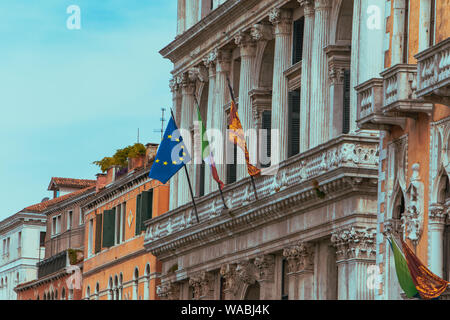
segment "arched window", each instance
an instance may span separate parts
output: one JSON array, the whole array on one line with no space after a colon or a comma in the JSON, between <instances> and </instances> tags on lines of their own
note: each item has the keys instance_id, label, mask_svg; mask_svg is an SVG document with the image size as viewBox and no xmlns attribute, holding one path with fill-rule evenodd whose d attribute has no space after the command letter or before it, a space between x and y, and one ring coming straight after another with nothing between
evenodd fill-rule
<instances>
[{"instance_id":1,"label":"arched window","mask_svg":"<svg viewBox=\"0 0 450 320\"><path fill-rule=\"evenodd\" d=\"M150 298L150 265L148 262L145 269L145 277L144 294L144 300L149 300Z\"/></svg>"},{"instance_id":2,"label":"arched window","mask_svg":"<svg viewBox=\"0 0 450 320\"><path fill-rule=\"evenodd\" d=\"M55 293L55 298L54 296L55 300L58 300L58 290L56 290Z\"/></svg>"},{"instance_id":3,"label":"arched window","mask_svg":"<svg viewBox=\"0 0 450 320\"><path fill-rule=\"evenodd\" d=\"M138 287L139 277L139 272L138 267L136 267L134 273L133 293L133 300L139 300L139 291Z\"/></svg>"},{"instance_id":4,"label":"arched window","mask_svg":"<svg viewBox=\"0 0 450 320\"><path fill-rule=\"evenodd\" d=\"M113 300L113 281L112 277L109 278L108 289L108 300Z\"/></svg>"},{"instance_id":5,"label":"arched window","mask_svg":"<svg viewBox=\"0 0 450 320\"><path fill-rule=\"evenodd\" d=\"M96 300L99 300L99 290L100 292L99 287L99 282L97 282L96 285L95 290Z\"/></svg>"},{"instance_id":6,"label":"arched window","mask_svg":"<svg viewBox=\"0 0 450 320\"><path fill-rule=\"evenodd\" d=\"M395 203L393 215L393 219L396 220L397 226L396 225L396 230L398 230L398 236L402 239L404 239L403 228L401 227L402 225L402 217L404 216L405 212L405 202L403 194L404 193L400 190L397 196L396 202Z\"/></svg>"},{"instance_id":7,"label":"arched window","mask_svg":"<svg viewBox=\"0 0 450 320\"><path fill-rule=\"evenodd\" d=\"M16 275L16 282L18 285L19 281L19 272L17 272Z\"/></svg>"},{"instance_id":8,"label":"arched window","mask_svg":"<svg viewBox=\"0 0 450 320\"><path fill-rule=\"evenodd\" d=\"M114 282L114 300L119 300L119 282L118 277L119 276L115 275Z\"/></svg>"},{"instance_id":9,"label":"arched window","mask_svg":"<svg viewBox=\"0 0 450 320\"><path fill-rule=\"evenodd\" d=\"M61 300L65 300L66 296L66 292L64 286L62 289L61 296Z\"/></svg>"},{"instance_id":10,"label":"arched window","mask_svg":"<svg viewBox=\"0 0 450 320\"><path fill-rule=\"evenodd\" d=\"M122 271L119 276L119 300L123 300L123 276Z\"/></svg>"},{"instance_id":11,"label":"arched window","mask_svg":"<svg viewBox=\"0 0 450 320\"><path fill-rule=\"evenodd\" d=\"M54 293L55 292L51 291L50 296L50 300L54 300Z\"/></svg>"},{"instance_id":12,"label":"arched window","mask_svg":"<svg viewBox=\"0 0 450 320\"><path fill-rule=\"evenodd\" d=\"M36 300L40 300L39 295L38 293Z\"/></svg>"},{"instance_id":13,"label":"arched window","mask_svg":"<svg viewBox=\"0 0 450 320\"><path fill-rule=\"evenodd\" d=\"M89 300L90 300L90 286L88 286L86 290L86 299Z\"/></svg>"}]
</instances>

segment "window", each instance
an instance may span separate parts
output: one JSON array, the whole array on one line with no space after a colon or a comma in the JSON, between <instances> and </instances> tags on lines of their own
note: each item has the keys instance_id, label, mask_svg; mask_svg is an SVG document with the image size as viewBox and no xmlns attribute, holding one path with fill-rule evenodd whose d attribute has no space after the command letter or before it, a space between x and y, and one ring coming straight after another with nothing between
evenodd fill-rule
<instances>
[{"instance_id":1,"label":"window","mask_svg":"<svg viewBox=\"0 0 450 320\"><path fill-rule=\"evenodd\" d=\"M73 212L71 209L69 212L68 210L67 217L67 230L71 230L73 225Z\"/></svg>"},{"instance_id":2,"label":"window","mask_svg":"<svg viewBox=\"0 0 450 320\"><path fill-rule=\"evenodd\" d=\"M150 298L150 266L148 263L146 266L145 273L145 277L144 294L144 300L149 300Z\"/></svg>"},{"instance_id":3,"label":"window","mask_svg":"<svg viewBox=\"0 0 450 320\"><path fill-rule=\"evenodd\" d=\"M83 212L81 208L79 208L79 223L80 227L82 225L84 221L83 216Z\"/></svg>"},{"instance_id":4,"label":"window","mask_svg":"<svg viewBox=\"0 0 450 320\"><path fill-rule=\"evenodd\" d=\"M434 45L435 43L435 34L436 16L436 2L435 0L431 0L431 6L430 4L431 9L430 16L430 26L429 30L430 34L429 40L430 39L429 45L430 47Z\"/></svg>"},{"instance_id":5,"label":"window","mask_svg":"<svg viewBox=\"0 0 450 320\"><path fill-rule=\"evenodd\" d=\"M61 215L59 215L52 218L52 235L56 235L60 233L61 227Z\"/></svg>"},{"instance_id":6,"label":"window","mask_svg":"<svg viewBox=\"0 0 450 320\"><path fill-rule=\"evenodd\" d=\"M126 202L123 202L121 206L121 221L122 223L120 235L121 242L125 241L125 235L126 217Z\"/></svg>"},{"instance_id":7,"label":"window","mask_svg":"<svg viewBox=\"0 0 450 320\"><path fill-rule=\"evenodd\" d=\"M10 251L10 237L8 237L7 240L7 255L9 255Z\"/></svg>"},{"instance_id":8,"label":"window","mask_svg":"<svg viewBox=\"0 0 450 320\"><path fill-rule=\"evenodd\" d=\"M301 18L293 22L293 51L292 64L296 64L302 60L303 48L303 44L304 24L304 17L301 17Z\"/></svg>"},{"instance_id":9,"label":"window","mask_svg":"<svg viewBox=\"0 0 450 320\"><path fill-rule=\"evenodd\" d=\"M260 141L264 144L260 147L262 148L261 152L263 152L262 157L260 160L261 166L262 167L270 167L271 149L271 111L264 111L262 115L262 122L263 136L264 138Z\"/></svg>"},{"instance_id":10,"label":"window","mask_svg":"<svg viewBox=\"0 0 450 320\"><path fill-rule=\"evenodd\" d=\"M282 280L281 287L281 292L282 294L281 299L284 300L288 300L288 294L289 290L288 285L288 270L287 261L288 260L284 259L282 261L282 277L281 282Z\"/></svg>"},{"instance_id":11,"label":"window","mask_svg":"<svg viewBox=\"0 0 450 320\"><path fill-rule=\"evenodd\" d=\"M402 59L404 64L408 63L408 47L409 31L408 33L409 27L409 0L405 0L405 12L404 19L405 17L404 25L404 29L403 33L404 35L403 42L404 40L403 47L403 55Z\"/></svg>"},{"instance_id":12,"label":"window","mask_svg":"<svg viewBox=\"0 0 450 320\"><path fill-rule=\"evenodd\" d=\"M103 222L103 218L102 214L95 214L96 227L95 230L95 249L94 247L95 253L96 253L100 252L102 247L102 232ZM92 233L94 232L93 230Z\"/></svg>"},{"instance_id":13,"label":"window","mask_svg":"<svg viewBox=\"0 0 450 320\"><path fill-rule=\"evenodd\" d=\"M110 210L104 210L103 214L102 243L102 247L104 248L108 248L114 246L115 242L115 226L116 208L114 208Z\"/></svg>"},{"instance_id":14,"label":"window","mask_svg":"<svg viewBox=\"0 0 450 320\"><path fill-rule=\"evenodd\" d=\"M65 300L66 296L65 288L62 288L61 296L61 300Z\"/></svg>"},{"instance_id":15,"label":"window","mask_svg":"<svg viewBox=\"0 0 450 320\"><path fill-rule=\"evenodd\" d=\"M86 290L86 299L89 300L90 298L90 286L88 286Z\"/></svg>"},{"instance_id":16,"label":"window","mask_svg":"<svg viewBox=\"0 0 450 320\"><path fill-rule=\"evenodd\" d=\"M40 232L40 247L44 247L45 246L45 242L46 232Z\"/></svg>"},{"instance_id":17,"label":"window","mask_svg":"<svg viewBox=\"0 0 450 320\"><path fill-rule=\"evenodd\" d=\"M89 228L88 233L89 231L88 242L88 255L89 257L92 256L93 236L93 219L90 219L89 222Z\"/></svg>"},{"instance_id":18,"label":"window","mask_svg":"<svg viewBox=\"0 0 450 320\"><path fill-rule=\"evenodd\" d=\"M139 292L138 288L139 276L139 271L137 267L136 266L134 273L133 293L133 300L139 300L139 295L138 297Z\"/></svg>"},{"instance_id":19,"label":"window","mask_svg":"<svg viewBox=\"0 0 450 320\"><path fill-rule=\"evenodd\" d=\"M153 200L153 190L148 190L150 191L145 191L140 194L137 198L136 219L136 230L135 235L140 235L145 229L144 222L147 220L152 218Z\"/></svg>"},{"instance_id":20,"label":"window","mask_svg":"<svg viewBox=\"0 0 450 320\"><path fill-rule=\"evenodd\" d=\"M300 93L300 89L289 92L288 99L288 109L289 115L288 128L289 132L288 139L288 157L292 157L300 152Z\"/></svg>"},{"instance_id":21,"label":"window","mask_svg":"<svg viewBox=\"0 0 450 320\"><path fill-rule=\"evenodd\" d=\"M121 217L122 219L121 210L121 205L120 205L115 208L115 241L114 241L116 245L120 243L121 241L121 234L120 236L121 230Z\"/></svg>"},{"instance_id":22,"label":"window","mask_svg":"<svg viewBox=\"0 0 450 320\"><path fill-rule=\"evenodd\" d=\"M341 132L345 134L349 133L350 129L350 85L351 87L350 78L350 70L346 69L348 70L344 70L344 84L343 105L343 132Z\"/></svg>"},{"instance_id":23,"label":"window","mask_svg":"<svg viewBox=\"0 0 450 320\"><path fill-rule=\"evenodd\" d=\"M62 228L61 219L61 215L58 215L57 218L57 234L59 234L60 233Z\"/></svg>"},{"instance_id":24,"label":"window","mask_svg":"<svg viewBox=\"0 0 450 320\"><path fill-rule=\"evenodd\" d=\"M99 287L99 282L96 283L95 292L95 299L98 300L99 300L99 290L100 292Z\"/></svg>"}]
</instances>

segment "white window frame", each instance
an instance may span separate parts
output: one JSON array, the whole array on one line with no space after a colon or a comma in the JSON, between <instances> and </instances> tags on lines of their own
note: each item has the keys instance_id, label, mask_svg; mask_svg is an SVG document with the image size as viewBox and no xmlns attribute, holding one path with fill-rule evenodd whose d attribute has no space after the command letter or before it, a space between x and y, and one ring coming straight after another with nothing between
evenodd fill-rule
<instances>
[{"instance_id":1,"label":"white window frame","mask_svg":"<svg viewBox=\"0 0 450 320\"><path fill-rule=\"evenodd\" d=\"M69 210L68 212L67 210L67 216L66 214L67 220L67 230L71 230L73 226L73 210Z\"/></svg>"}]
</instances>

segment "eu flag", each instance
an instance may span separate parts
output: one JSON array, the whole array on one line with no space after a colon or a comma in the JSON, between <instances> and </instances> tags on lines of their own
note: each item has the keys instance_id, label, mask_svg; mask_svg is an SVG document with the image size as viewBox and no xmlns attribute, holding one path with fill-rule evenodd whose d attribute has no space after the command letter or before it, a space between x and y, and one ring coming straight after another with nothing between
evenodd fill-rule
<instances>
[{"instance_id":1,"label":"eu flag","mask_svg":"<svg viewBox=\"0 0 450 320\"><path fill-rule=\"evenodd\" d=\"M162 140L158 148L157 153L149 174L149 177L159 181L164 184L186 164L192 159L184 143L180 133L172 116L167 126Z\"/></svg>"}]
</instances>

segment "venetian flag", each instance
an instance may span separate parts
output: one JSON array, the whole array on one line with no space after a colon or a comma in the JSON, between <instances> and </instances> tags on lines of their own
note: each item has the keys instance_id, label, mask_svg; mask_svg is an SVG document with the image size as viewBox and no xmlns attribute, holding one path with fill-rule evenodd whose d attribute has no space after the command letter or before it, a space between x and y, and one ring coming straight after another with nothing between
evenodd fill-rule
<instances>
[{"instance_id":1,"label":"venetian flag","mask_svg":"<svg viewBox=\"0 0 450 320\"><path fill-rule=\"evenodd\" d=\"M408 297L419 297L423 299L436 299L445 291L450 283L442 279L430 271L419 259L402 239L400 239L403 251L403 253L401 252L396 244L394 239L391 238L390 242L394 255L396 270L400 285Z\"/></svg>"},{"instance_id":2,"label":"venetian flag","mask_svg":"<svg viewBox=\"0 0 450 320\"><path fill-rule=\"evenodd\" d=\"M232 98L230 112L229 135L229 140L233 143L241 148L245 155L245 159L247 164L247 170L249 175L253 177L254 176L258 176L261 172L261 170L251 164L249 160L249 155L245 139L243 130L236 108L234 100Z\"/></svg>"},{"instance_id":3,"label":"venetian flag","mask_svg":"<svg viewBox=\"0 0 450 320\"><path fill-rule=\"evenodd\" d=\"M206 163L210 166L213 178L218 184L221 190L223 189L224 185L224 184L219 178L217 170L212 152L211 152L208 139L206 135L206 130L202 120L199 108L197 105L197 109L198 121L201 123L200 130L202 145L201 144L202 153L202 157L205 162Z\"/></svg>"}]
</instances>

